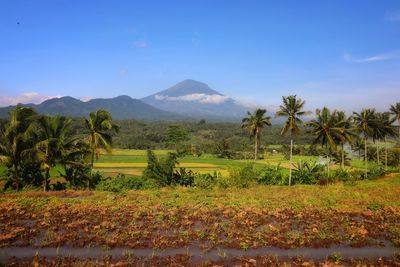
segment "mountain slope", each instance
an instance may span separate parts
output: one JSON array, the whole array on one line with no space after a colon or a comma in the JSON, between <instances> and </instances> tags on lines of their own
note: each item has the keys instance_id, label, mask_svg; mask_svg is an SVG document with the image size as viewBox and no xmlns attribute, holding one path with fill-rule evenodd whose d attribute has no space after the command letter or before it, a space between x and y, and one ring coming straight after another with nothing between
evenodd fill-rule
<instances>
[{"instance_id":1,"label":"mountain slope","mask_svg":"<svg viewBox=\"0 0 400 267\"><path fill-rule=\"evenodd\" d=\"M141 99L146 103L163 110L189 116L196 118L204 118L222 120L236 120L243 117L249 109L239 104L235 100L212 89L207 84L189 79L181 82L167 89Z\"/></svg>"},{"instance_id":2,"label":"mountain slope","mask_svg":"<svg viewBox=\"0 0 400 267\"><path fill-rule=\"evenodd\" d=\"M188 119L188 117L181 115L168 112L158 109L137 99L134 99L128 96L119 96L114 98L104 99L93 99L86 102L68 96L66 97L56 98L47 100L38 105L32 104L21 105L26 106L33 107L38 113L52 115L56 114L73 117L86 117L91 112L100 109L106 109L111 113L114 119L129 119L152 120L181 120ZM8 118L8 112L16 106L13 106L0 108L0 118Z\"/></svg>"}]
</instances>

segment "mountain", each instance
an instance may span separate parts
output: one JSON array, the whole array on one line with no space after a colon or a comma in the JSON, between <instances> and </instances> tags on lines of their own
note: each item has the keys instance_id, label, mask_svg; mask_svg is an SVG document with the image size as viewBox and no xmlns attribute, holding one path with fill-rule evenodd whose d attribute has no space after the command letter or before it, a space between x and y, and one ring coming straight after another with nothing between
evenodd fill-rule
<instances>
[{"instance_id":1,"label":"mountain","mask_svg":"<svg viewBox=\"0 0 400 267\"><path fill-rule=\"evenodd\" d=\"M237 120L243 117L249 109L239 104L235 100L212 89L206 84L195 80L187 79L167 89L141 99L143 102L163 110L189 116L195 118L199 118L219 120Z\"/></svg>"},{"instance_id":2,"label":"mountain","mask_svg":"<svg viewBox=\"0 0 400 267\"><path fill-rule=\"evenodd\" d=\"M33 107L38 113L52 115L56 114L73 117L86 117L91 112L100 109L106 109L111 113L114 119L128 119L151 120L183 120L188 119L188 117L170 112L165 111L158 109L139 100L125 95L113 98L105 99L98 98L90 100L86 102L67 96L65 97L49 99L37 105L33 104L20 104L18 105ZM8 118L8 112L16 106L14 106L0 108L0 118Z\"/></svg>"}]
</instances>

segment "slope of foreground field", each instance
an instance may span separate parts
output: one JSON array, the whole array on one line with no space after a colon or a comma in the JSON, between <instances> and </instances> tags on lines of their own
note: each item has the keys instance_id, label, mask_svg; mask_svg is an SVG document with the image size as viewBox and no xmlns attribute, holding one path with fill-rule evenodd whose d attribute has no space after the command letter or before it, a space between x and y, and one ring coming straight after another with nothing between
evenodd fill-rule
<instances>
[{"instance_id":1,"label":"slope of foreground field","mask_svg":"<svg viewBox=\"0 0 400 267\"><path fill-rule=\"evenodd\" d=\"M54 192L30 192L0 195L0 261L12 266L36 264L36 266L69 266L73 264L119 264L173 266L202 265L227 265L268 266L286 261L300 265L326 261L350 264L371 263L382 265L399 265L400 225L400 175L392 175L379 180L360 182L352 186L338 184L326 186L295 186L291 187L259 186L246 189L218 190L209 191L192 188L169 188L145 191L131 191L125 194L113 194L101 192L76 191Z\"/></svg>"}]
</instances>

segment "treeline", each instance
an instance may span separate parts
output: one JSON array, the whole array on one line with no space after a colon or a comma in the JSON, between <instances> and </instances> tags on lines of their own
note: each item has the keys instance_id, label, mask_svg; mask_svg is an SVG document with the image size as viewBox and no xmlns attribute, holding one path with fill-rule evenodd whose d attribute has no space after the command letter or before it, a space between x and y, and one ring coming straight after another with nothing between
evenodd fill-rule
<instances>
[{"instance_id":1,"label":"treeline","mask_svg":"<svg viewBox=\"0 0 400 267\"><path fill-rule=\"evenodd\" d=\"M245 130L241 128L241 123L209 122L205 120L201 120L197 122L142 122L134 120L115 121L120 126L121 130L114 138L113 143L116 148L141 149L173 149L175 144L169 140L168 133L171 125L177 125L185 131L188 137L183 143L187 145L194 144L201 147L201 150L205 153L214 153L216 146L225 142L232 151L252 151L252 142ZM277 125L272 125L261 138L261 144L290 144L290 138L280 135L281 126ZM307 144L311 142L312 138L311 134L306 134L299 136L297 142L300 144Z\"/></svg>"},{"instance_id":2,"label":"treeline","mask_svg":"<svg viewBox=\"0 0 400 267\"><path fill-rule=\"evenodd\" d=\"M336 110L330 110L327 106L315 111L316 118L305 124L307 131L313 135L312 145L318 144L325 149L327 160L326 166L329 177L330 166L332 155L336 154L338 150L338 146L341 146L341 167L343 170L345 163L345 152L343 148L345 144L350 144L354 146L357 142L362 143L364 148L365 177L368 177L368 144L371 139L375 145L376 140L385 142L385 165L387 168L388 160L388 150L386 144L387 138L394 138L400 135L400 127L398 126L399 133L398 135L394 125L396 120L400 125L400 102L390 106L389 110L385 112L377 112L372 108L363 109L360 113L355 112L350 116L346 116L345 112ZM303 125L302 117L313 112L303 110L306 102L295 95L291 95L286 97L282 97L282 104L276 114L277 117L285 117L286 121L281 130L281 135L290 135L290 149L289 158L290 162L289 185L291 185L292 172L293 164L292 160L293 150L293 142L295 137L300 135L301 131L300 125ZM242 127L248 130L250 134L254 139L254 160L256 161L258 157L258 152L259 141L263 128L271 125L271 117L266 116L266 109L256 109L253 114L249 112L247 117L243 119ZM377 154L378 164L380 164L379 147L375 146L377 150ZM397 153L400 157L398 150Z\"/></svg>"},{"instance_id":3,"label":"treeline","mask_svg":"<svg viewBox=\"0 0 400 267\"><path fill-rule=\"evenodd\" d=\"M44 191L49 189L50 172L57 164L62 166L63 171L59 171L59 175L63 177L73 187L84 187L91 188L99 179L99 175L92 172L93 164L97 150L100 146L110 152L111 148L112 134L118 130L117 126L113 124L111 114L103 109L89 114L91 115L82 121L82 130L76 127L72 127L72 120L62 116L50 116L37 114L32 108L24 107L18 107L11 111L9 120L0 124L0 160L7 168L5 175L6 182L5 189L9 188L18 190L26 186L42 186Z\"/></svg>"}]
</instances>

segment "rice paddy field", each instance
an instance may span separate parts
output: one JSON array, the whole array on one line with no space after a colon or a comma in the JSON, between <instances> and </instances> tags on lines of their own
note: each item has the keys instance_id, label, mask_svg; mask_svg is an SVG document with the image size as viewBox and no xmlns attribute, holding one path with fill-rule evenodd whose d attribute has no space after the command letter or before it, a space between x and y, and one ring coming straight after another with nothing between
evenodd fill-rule
<instances>
[{"instance_id":1,"label":"rice paddy field","mask_svg":"<svg viewBox=\"0 0 400 267\"><path fill-rule=\"evenodd\" d=\"M147 165L147 161L146 150L115 149L111 154L101 153L94 165L95 169L107 176L114 176L119 173L120 173L132 176L140 176ZM222 159L210 154L204 154L200 157L194 156L186 156L178 159L180 164L176 167L181 167L201 173L209 173L218 172L224 175L228 175L228 170L230 167L241 166L254 162L252 159L246 160L242 160ZM289 161L282 156L284 155L277 153L279 154L268 154L264 155L264 159L257 161L257 167L260 167L268 165L279 166L283 168L282 172L287 172L287 170L290 166ZM300 161L316 161L320 159L315 156L300 156L296 155L292 157L295 164ZM349 168L354 169L359 169L363 168L363 160L353 159L352 164ZM167 150L154 150L155 154L160 157L166 156L169 151ZM340 166L333 166L334 169ZM370 164L371 168L374 165Z\"/></svg>"}]
</instances>

